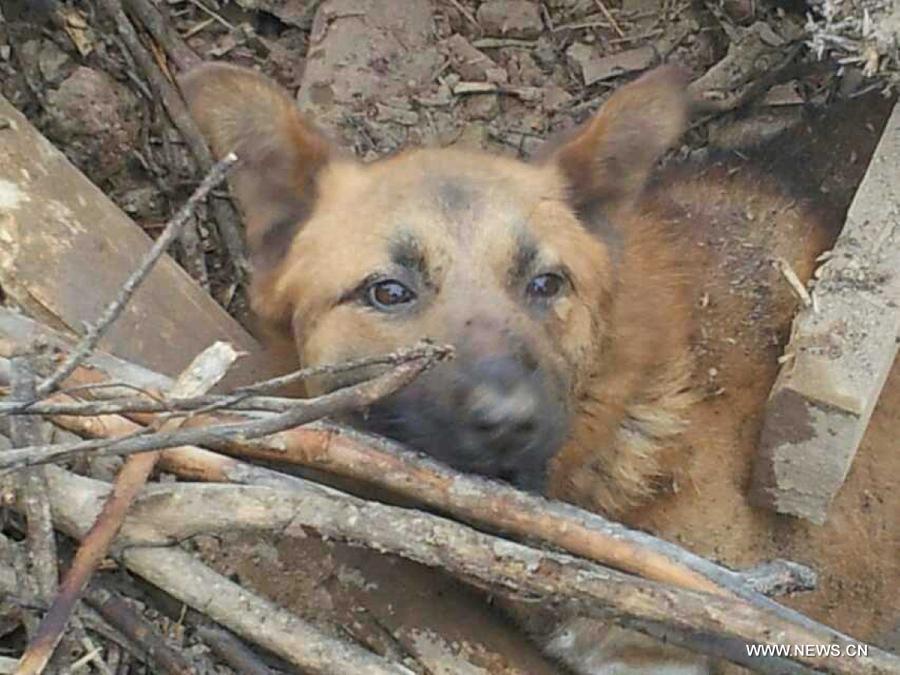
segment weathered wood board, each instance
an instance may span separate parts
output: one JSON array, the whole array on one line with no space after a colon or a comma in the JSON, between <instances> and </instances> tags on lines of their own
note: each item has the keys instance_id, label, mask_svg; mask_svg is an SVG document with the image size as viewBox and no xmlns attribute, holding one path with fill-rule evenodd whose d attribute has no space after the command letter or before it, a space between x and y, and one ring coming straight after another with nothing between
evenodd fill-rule
<instances>
[{"instance_id":1,"label":"weathered wood board","mask_svg":"<svg viewBox=\"0 0 900 675\"><path fill-rule=\"evenodd\" d=\"M151 245L151 239L75 167L6 100L0 97L0 230L0 288L29 314L59 329L81 334L84 323L95 320ZM172 260L166 256L160 261L101 343L102 348L123 358L172 376L180 372L197 353L216 340L227 340L250 355L239 361L228 381L233 385L272 373L259 344Z\"/></svg>"},{"instance_id":2,"label":"weathered wood board","mask_svg":"<svg viewBox=\"0 0 900 675\"><path fill-rule=\"evenodd\" d=\"M822 524L826 521L829 505L845 479L888 374L897 355L900 330L900 105L895 107L849 210L845 226L827 262L820 267L812 294L813 304L795 318L784 364L768 401L751 495L756 504Z\"/></svg>"}]
</instances>

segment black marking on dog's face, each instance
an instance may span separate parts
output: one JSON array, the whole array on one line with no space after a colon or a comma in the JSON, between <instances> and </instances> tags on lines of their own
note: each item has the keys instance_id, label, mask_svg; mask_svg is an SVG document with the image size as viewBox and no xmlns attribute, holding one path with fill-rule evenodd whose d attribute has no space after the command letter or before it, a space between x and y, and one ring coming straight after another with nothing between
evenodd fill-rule
<instances>
[{"instance_id":1,"label":"black marking on dog's face","mask_svg":"<svg viewBox=\"0 0 900 675\"><path fill-rule=\"evenodd\" d=\"M389 243L389 255L392 263L397 266L403 268L413 275L417 277L424 286L430 288L434 285L430 274L427 256L424 248L418 240L411 234L407 232L401 232Z\"/></svg>"},{"instance_id":2,"label":"black marking on dog's face","mask_svg":"<svg viewBox=\"0 0 900 675\"><path fill-rule=\"evenodd\" d=\"M525 233L520 233L517 237L517 243L515 252L509 272L509 279L512 284L518 284L525 281L534 271L535 265L539 258L539 250L535 241Z\"/></svg>"}]
</instances>

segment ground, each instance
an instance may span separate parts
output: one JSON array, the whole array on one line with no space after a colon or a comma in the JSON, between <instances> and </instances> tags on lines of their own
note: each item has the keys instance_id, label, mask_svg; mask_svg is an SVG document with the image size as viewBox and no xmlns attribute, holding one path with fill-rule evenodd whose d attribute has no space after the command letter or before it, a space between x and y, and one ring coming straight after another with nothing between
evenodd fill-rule
<instances>
[{"instance_id":1,"label":"ground","mask_svg":"<svg viewBox=\"0 0 900 675\"><path fill-rule=\"evenodd\" d=\"M737 62L755 34L764 44L752 74L712 100L671 158L744 153L747 147L779 137L778 152L761 157L763 169L815 201L840 224L892 105L883 80L863 76L864 63L820 61L795 38L795 27L805 22L802 2L762 3L739 0L705 3L682 0L408 0L393 2L334 0L170 0L161 4L167 21L198 57L257 66L296 94L301 107L340 143L368 161L410 145L469 145L528 158L545 139L586 119L615 87L661 60L679 62L695 80L733 53ZM4 0L0 22L0 91L152 237L199 181L202 171L140 63L136 63L104 2ZM813 567L822 557L853 562L827 564L823 580L833 606L823 608L815 595L794 603L820 618L868 639L886 638L882 612L898 571L883 559L896 533L900 469L889 445L898 432L891 412L900 409L900 374L894 373L835 511L838 515L824 534L787 521L762 525L742 500L749 474L747 459L709 436L694 439L704 450L683 490L694 490L700 499L667 501L634 521L714 558L739 566L775 555L798 554ZM458 582L426 575L414 565L315 540L260 541L255 537L195 541L198 551L243 582L317 620L326 612L349 634L379 651L405 659L418 672L439 672L441 649L476 649L454 636L454 619L481 600ZM697 428L724 428L751 443L786 334L775 332L771 343L759 345L738 327L732 335L713 325L699 343L711 398L698 415ZM220 215L209 210L198 217L197 240L182 239L175 256L239 320L249 325L240 266L220 235ZM498 617L483 619L491 654L518 651L518 663L498 665L491 655L469 655L474 672L554 672L525 646L510 641ZM416 604L393 603L387 585L399 578L410 588L438 588L454 601L444 617L402 616ZM179 71L179 60L141 28L138 34L164 76ZM714 504L717 516L688 532L680 526L693 510ZM158 618L173 641L203 651L186 637L180 623ZM868 622L859 619L859 607L878 607Z\"/></svg>"}]
</instances>

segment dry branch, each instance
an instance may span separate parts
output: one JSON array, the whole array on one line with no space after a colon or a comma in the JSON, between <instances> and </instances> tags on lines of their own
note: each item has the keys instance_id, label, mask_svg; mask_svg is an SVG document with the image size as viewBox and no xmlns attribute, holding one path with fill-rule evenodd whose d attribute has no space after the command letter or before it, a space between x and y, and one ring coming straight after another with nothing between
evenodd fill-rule
<instances>
[{"instance_id":1,"label":"dry branch","mask_svg":"<svg viewBox=\"0 0 900 675\"><path fill-rule=\"evenodd\" d=\"M253 594L213 571L182 550L175 548L133 548L123 554L126 565L135 573L221 624L270 650L305 672L317 675L409 675L410 671L352 644L335 639Z\"/></svg>"},{"instance_id":2,"label":"dry branch","mask_svg":"<svg viewBox=\"0 0 900 675\"><path fill-rule=\"evenodd\" d=\"M171 591L171 583L180 584L174 595L195 607L199 606L219 622L236 621L229 610L214 608L224 593L202 600L196 595L210 586L197 583L185 569L193 559L183 552L142 546L159 546L205 533L263 529L299 534L309 527L325 536L366 545L377 550L394 553L426 565L444 568L463 578L521 597L539 598L575 612L642 628L646 622L671 627L673 636L685 645L699 633L703 650L759 669L759 662L750 663L743 646L748 643L831 644L858 647L858 642L830 631L810 630L737 600L662 586L556 552L542 551L473 530L467 526L432 515L362 500L300 479L284 476L282 480L291 484L291 490L268 487L184 484L150 487L122 532L126 563L141 562L140 574ZM91 518L97 495L106 492L105 485L53 468L50 473L51 498L60 523L70 531L79 522ZM829 656L793 655L788 659L775 659L766 672L801 672L792 663L840 674L884 673L900 667L900 659L869 646L867 656L836 664ZM176 581L158 557L180 558Z\"/></svg>"},{"instance_id":3,"label":"dry branch","mask_svg":"<svg viewBox=\"0 0 900 675\"><path fill-rule=\"evenodd\" d=\"M124 283L117 297L108 304L98 321L89 326L82 339L53 374L37 387L38 396L43 396L51 392L74 371L78 365L97 345L104 334L121 313L137 289L169 246L189 220L198 204L205 199L214 186L220 183L237 160L233 153L229 153L213 167L195 191L167 225L139 265Z\"/></svg>"},{"instance_id":4,"label":"dry branch","mask_svg":"<svg viewBox=\"0 0 900 675\"><path fill-rule=\"evenodd\" d=\"M134 59L144 73L155 95L161 102L173 123L185 140L201 171L207 174L213 170L214 164L212 156L175 85L162 73L151 55L141 42L136 30L123 9L121 0L102 0L98 3L115 23L119 35ZM236 213L226 201L213 198L211 202L212 209L219 233L228 251L236 272L242 276L247 268L243 240Z\"/></svg>"},{"instance_id":5,"label":"dry branch","mask_svg":"<svg viewBox=\"0 0 900 675\"><path fill-rule=\"evenodd\" d=\"M224 408L233 411L253 411L286 412L296 406L296 399L277 397L261 397L254 394L277 390L294 383L319 376L400 364L421 359L442 359L452 355L452 348L423 343L416 346L389 354L363 358L340 364L329 364L301 369L285 375L237 388L230 394L183 397L153 389L138 390L141 395L119 398L123 386L110 386L109 382L91 383L95 378L89 369L74 370L69 382L79 382L77 392L70 389L63 391L63 395L39 400L33 399L24 404L20 401L0 402L0 417L7 415L98 415L140 413L159 413L180 414L198 411L210 412ZM71 398L68 393L84 395L103 400L82 401ZM0 369L0 388L6 380ZM0 359L0 367L4 367L7 361Z\"/></svg>"},{"instance_id":6,"label":"dry branch","mask_svg":"<svg viewBox=\"0 0 900 675\"><path fill-rule=\"evenodd\" d=\"M635 533L569 506L552 503L474 478L463 476L423 459L401 453L388 442L375 442L362 435L328 425L317 424L281 434L263 443L248 443L242 440L237 445L242 453L274 459L292 458L306 465L366 479L474 521L488 524L493 529L512 531L527 537L540 537L571 550L664 579L689 584L698 579L708 587L723 593L743 596L757 607L736 603L744 611L756 612L803 634L817 636L820 642L845 641L850 639L764 598L744 586L744 577L646 535ZM167 466L180 461L196 472L212 479L250 482L271 481L272 473L222 458L209 462L210 453L194 450L189 456L182 451L166 453ZM666 622L657 616L634 619L639 628ZM715 646L733 659L736 645L727 641ZM296 480L282 475L273 485L293 489ZM210 416L206 423L224 419L220 416ZM66 418L84 423L93 418ZM735 601L723 597L725 603ZM144 380L154 379L145 374Z\"/></svg>"},{"instance_id":7,"label":"dry branch","mask_svg":"<svg viewBox=\"0 0 900 675\"><path fill-rule=\"evenodd\" d=\"M154 667L154 671L169 675L187 675L194 671L187 660L169 647L154 625L141 617L120 596L100 588L89 588L85 596L85 601L99 613L101 617L126 637L140 647Z\"/></svg>"},{"instance_id":8,"label":"dry branch","mask_svg":"<svg viewBox=\"0 0 900 675\"><path fill-rule=\"evenodd\" d=\"M421 359L402 364L374 379L312 399L300 400L288 411L269 417L238 423L173 431L162 431L119 440L86 441L74 443L40 445L11 450L0 456L0 469L12 469L63 461L91 452L93 456L126 455L184 445L217 445L226 440L258 438L301 425L328 415L334 415L364 407L400 389L433 364L433 360Z\"/></svg>"},{"instance_id":9,"label":"dry branch","mask_svg":"<svg viewBox=\"0 0 900 675\"><path fill-rule=\"evenodd\" d=\"M44 468L36 468L22 473L19 482L19 495L28 528L27 546L32 573L31 579L34 595L43 603L48 603L55 593L58 582L58 567L55 537L47 494L46 476ZM36 392L36 376L26 356L17 356L12 359L10 368L12 397L18 400L28 400L34 397ZM15 415L10 422L10 434L13 447L43 442L42 420L34 418L30 419Z\"/></svg>"},{"instance_id":10,"label":"dry branch","mask_svg":"<svg viewBox=\"0 0 900 675\"><path fill-rule=\"evenodd\" d=\"M54 600L20 661L19 675L37 675L45 669L62 636L74 608L100 562L107 555L110 545L120 529L127 513L139 491L143 488L159 457L159 452L149 452L130 456L117 476L112 493L79 548ZM229 344L220 342L213 345L197 357L175 382L171 392L172 396L190 396L204 393L221 380L239 355ZM169 420L154 425L156 431L171 431L180 426L180 420Z\"/></svg>"},{"instance_id":11,"label":"dry branch","mask_svg":"<svg viewBox=\"0 0 900 675\"><path fill-rule=\"evenodd\" d=\"M177 32L164 17L160 10L148 0L125 0L127 10L137 18L144 27L163 48L179 70L186 70L200 63L202 59L188 46Z\"/></svg>"},{"instance_id":12,"label":"dry branch","mask_svg":"<svg viewBox=\"0 0 900 675\"><path fill-rule=\"evenodd\" d=\"M130 570L229 629L269 649L305 672L326 675L353 673L380 675L409 674L406 669L389 663L363 649L333 638L211 570L187 553L177 548L145 548L129 547L123 553L123 560ZM82 538L98 514L100 501L109 491L109 486L97 481L76 476L56 467L47 467L52 476L52 500L57 526L71 536ZM157 499L158 486L148 486L146 495L138 500L135 513L130 517L120 535L120 544L136 544L140 541L161 543L158 527L142 519L144 505ZM164 544L172 540L163 535ZM145 533L134 537L135 531Z\"/></svg>"},{"instance_id":13,"label":"dry branch","mask_svg":"<svg viewBox=\"0 0 900 675\"><path fill-rule=\"evenodd\" d=\"M205 626L200 626L197 631L198 636L211 647L213 651L237 673L244 675L272 675L272 671L236 637L231 633L222 629Z\"/></svg>"}]
</instances>

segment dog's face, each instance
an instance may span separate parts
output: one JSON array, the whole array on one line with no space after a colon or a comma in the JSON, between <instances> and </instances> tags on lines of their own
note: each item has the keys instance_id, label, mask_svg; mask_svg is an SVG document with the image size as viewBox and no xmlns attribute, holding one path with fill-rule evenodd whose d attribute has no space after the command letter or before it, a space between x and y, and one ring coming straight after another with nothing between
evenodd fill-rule
<instances>
[{"instance_id":1,"label":"dog's face","mask_svg":"<svg viewBox=\"0 0 900 675\"><path fill-rule=\"evenodd\" d=\"M391 352L425 338L455 346L457 357L356 418L356 424L406 443L460 469L497 477L536 491L543 489L548 462L566 439L570 415L586 379L603 368L603 348L615 327L608 322L615 293L615 244L599 232L612 232L616 216L630 205L660 153L680 134L686 116L680 78L667 69L652 74L618 92L595 120L537 165L484 154L451 150L415 150L367 165L339 156L319 134L301 119L292 102L270 82L252 72L225 66L207 66L189 76L183 86L193 113L219 155L234 149L242 160L232 184L246 217L254 268L253 305L262 318L290 333L303 365L314 365ZM313 394L343 385L338 377L313 382Z\"/></svg>"}]
</instances>

